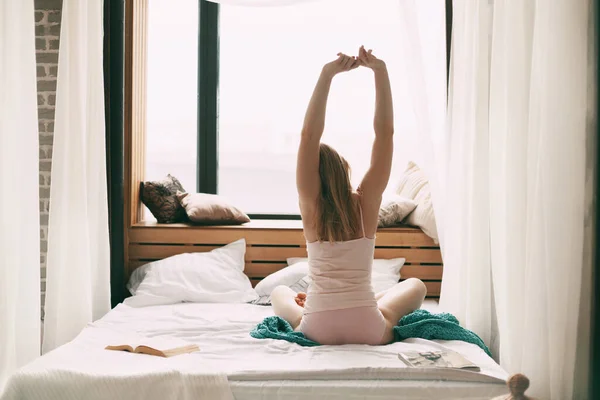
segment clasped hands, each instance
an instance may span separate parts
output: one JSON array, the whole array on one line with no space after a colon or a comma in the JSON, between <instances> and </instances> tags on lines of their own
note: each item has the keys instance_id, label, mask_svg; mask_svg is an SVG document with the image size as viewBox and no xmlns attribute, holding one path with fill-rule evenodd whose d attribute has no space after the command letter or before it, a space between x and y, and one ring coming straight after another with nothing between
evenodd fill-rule
<instances>
[{"instance_id":1,"label":"clasped hands","mask_svg":"<svg viewBox=\"0 0 600 400\"><path fill-rule=\"evenodd\" d=\"M323 68L323 72L333 76L339 73L349 71L358 68L360 65L371 69L374 71L385 68L385 63L383 60L379 59L372 54L372 50L365 50L364 46L360 46L358 53L358 56L349 56L342 53L338 53L338 58L335 60L326 64Z\"/></svg>"}]
</instances>

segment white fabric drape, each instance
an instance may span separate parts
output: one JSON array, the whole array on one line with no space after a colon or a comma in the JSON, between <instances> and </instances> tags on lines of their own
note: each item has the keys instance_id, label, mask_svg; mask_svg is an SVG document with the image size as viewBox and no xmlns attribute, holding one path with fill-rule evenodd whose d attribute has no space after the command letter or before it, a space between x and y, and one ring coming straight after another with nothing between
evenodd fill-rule
<instances>
[{"instance_id":1,"label":"white fabric drape","mask_svg":"<svg viewBox=\"0 0 600 400\"><path fill-rule=\"evenodd\" d=\"M37 119L36 69L34 28L34 1L9 0L0 2L0 186L1 190L0 201L0 393L10 373L40 355L40 306L39 197L39 153Z\"/></svg>"},{"instance_id":2,"label":"white fabric drape","mask_svg":"<svg viewBox=\"0 0 600 400\"><path fill-rule=\"evenodd\" d=\"M490 213L489 138L488 130L489 122L489 37L491 24L488 1L468 2L459 1L453 4L452 58L449 81L448 108L446 131L446 162L437 166L446 170L444 196L444 213L441 228L445 270L443 278L440 303L457 317L465 327L476 332L495 350L496 344L492 329L492 311L493 297L491 281L490 236L489 218Z\"/></svg>"},{"instance_id":3,"label":"white fabric drape","mask_svg":"<svg viewBox=\"0 0 600 400\"><path fill-rule=\"evenodd\" d=\"M534 385L531 394L541 398L562 399L573 398L578 322L590 315L579 315L580 297L583 270L584 210L586 165L586 123L588 79L588 1L556 0L552 2L514 1L494 2L490 79L489 135L490 139L491 257L500 343L500 361L508 370L526 373Z\"/></svg>"},{"instance_id":4,"label":"white fabric drape","mask_svg":"<svg viewBox=\"0 0 600 400\"><path fill-rule=\"evenodd\" d=\"M460 60L460 65L451 65L449 98L461 99L455 104L451 100L446 107L446 46L444 27L445 3L437 0L400 0L401 24L404 32L398 40L406 61L399 73L407 76L414 115L415 132L407 132L417 136L414 158L429 178L439 239L445 265L441 303L458 318L464 326L478 333L487 344L492 343L493 305L489 235L488 153L487 116L488 109L489 59L489 42L478 37L488 38L490 24L487 2L472 1L473 14L470 19L460 12L455 12L452 35L455 40L472 40L461 47L453 46L452 55L454 60ZM454 113L453 107L469 107L469 113ZM446 286L461 290L445 290Z\"/></svg>"},{"instance_id":5,"label":"white fabric drape","mask_svg":"<svg viewBox=\"0 0 600 400\"><path fill-rule=\"evenodd\" d=\"M446 139L444 135L444 125L446 109L446 53L445 30L445 6L443 1L435 0L400 0L399 4L401 36L398 38L399 48L405 60L399 71L393 71L395 76L401 76L410 92L410 101L413 117L409 125L412 129L398 131L399 140L406 142L411 147L412 159L430 176L435 177L431 182L432 197L436 199L443 194L443 186L446 181L443 168L436 168L445 156ZM438 199L433 202L436 214L440 216L437 222L442 225L444 214L442 210L445 202ZM410 112L402 115L402 119L409 118ZM397 98L403 94L394 94ZM410 54L410 59L405 58Z\"/></svg>"},{"instance_id":6,"label":"white fabric drape","mask_svg":"<svg viewBox=\"0 0 600 400\"><path fill-rule=\"evenodd\" d=\"M449 84L447 127L445 132L433 125L428 103L434 99L424 83L430 78L420 64L424 58L416 49L421 46L405 46L410 80L425 167L432 184L432 192L445 266L441 298L441 307L456 315L464 326L475 331L491 346L501 365L511 373L523 372L531 379L530 395L539 398L558 399L575 398L585 390L585 359L588 343L581 329L589 324L589 316L579 310L589 310L589 286L582 291L582 281L589 278L589 254L584 254L584 220L593 202L585 200L585 178L592 176L593 153L586 154L585 145L594 133L591 129L588 99L594 78L589 72L591 51L590 2L518 0L488 1L453 0L452 57ZM401 0L405 20L419 21L417 1ZM406 23L406 41L419 43L419 25ZM575 364L579 384L575 387Z\"/></svg>"},{"instance_id":7,"label":"white fabric drape","mask_svg":"<svg viewBox=\"0 0 600 400\"><path fill-rule=\"evenodd\" d=\"M57 84L57 96L51 181L47 265L47 283L43 351L46 352L73 339L86 324L104 315L110 308L110 270L106 168L103 72L103 2L95 0L64 0L63 4Z\"/></svg>"}]
</instances>

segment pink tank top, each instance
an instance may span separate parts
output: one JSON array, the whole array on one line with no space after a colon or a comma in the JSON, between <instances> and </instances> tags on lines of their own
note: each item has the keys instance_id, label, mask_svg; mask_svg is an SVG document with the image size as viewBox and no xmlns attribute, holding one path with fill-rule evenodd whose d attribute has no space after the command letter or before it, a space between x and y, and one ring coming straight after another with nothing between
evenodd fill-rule
<instances>
[{"instance_id":1,"label":"pink tank top","mask_svg":"<svg viewBox=\"0 0 600 400\"><path fill-rule=\"evenodd\" d=\"M309 267L309 274L312 280L308 290L305 306L305 313L309 313L377 305L371 283L371 273L374 255L375 240L365 236L362 208L359 208L363 236L357 239L340 242L307 242L307 247Z\"/></svg>"}]
</instances>

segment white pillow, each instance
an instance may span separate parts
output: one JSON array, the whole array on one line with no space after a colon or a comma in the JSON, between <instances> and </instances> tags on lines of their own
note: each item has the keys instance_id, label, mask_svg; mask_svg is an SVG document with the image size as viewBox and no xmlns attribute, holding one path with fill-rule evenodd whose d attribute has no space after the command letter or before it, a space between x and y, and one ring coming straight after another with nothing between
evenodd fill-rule
<instances>
[{"instance_id":1,"label":"white pillow","mask_svg":"<svg viewBox=\"0 0 600 400\"><path fill-rule=\"evenodd\" d=\"M135 291L135 296L126 299L127 304L134 306L140 306L160 304L171 304L183 302L210 303L245 303L258 299L256 292L252 287L249 278L243 273L246 244L244 238L222 247L205 253L186 253L167 258L153 263L147 270L144 278Z\"/></svg>"},{"instance_id":2,"label":"white pillow","mask_svg":"<svg viewBox=\"0 0 600 400\"><path fill-rule=\"evenodd\" d=\"M438 237L429 183L425 175L415 163L411 161L408 165L400 182L397 189L396 194L402 197L412 199L417 203L417 207L409 214L405 221L407 224L421 228L423 232L433 239L437 243Z\"/></svg>"},{"instance_id":3,"label":"white pillow","mask_svg":"<svg viewBox=\"0 0 600 400\"><path fill-rule=\"evenodd\" d=\"M400 271L405 262L405 258L398 258L394 259L378 259L374 260L371 279L374 292L377 293L387 290L397 284L401 276Z\"/></svg>"},{"instance_id":4,"label":"white pillow","mask_svg":"<svg viewBox=\"0 0 600 400\"><path fill-rule=\"evenodd\" d=\"M405 258L396 258L394 259L375 259L373 263L372 276L372 285L375 293L381 292L389 289L399 281L400 277L400 271L405 262ZM303 276L298 277L301 268L306 268L306 273L308 274L308 258L288 258L287 261L290 266L287 267L280 271L271 275L275 275L280 272L299 264L303 266L298 266L296 272L293 277L290 275L289 280L295 282ZM291 286L286 283L278 283L288 286ZM278 284L274 286L275 288Z\"/></svg>"},{"instance_id":5,"label":"white pillow","mask_svg":"<svg viewBox=\"0 0 600 400\"><path fill-rule=\"evenodd\" d=\"M277 286L284 285L289 287L293 285L303 278L308 275L309 271L308 262L298 262L288 266L276 272L269 275L263 279L256 285L255 290L259 296L268 296Z\"/></svg>"},{"instance_id":6,"label":"white pillow","mask_svg":"<svg viewBox=\"0 0 600 400\"><path fill-rule=\"evenodd\" d=\"M160 261L151 262L138 267L132 273L126 286L129 291L132 295L136 294L137 289L145 277L149 269L154 265L162 262L164 260L158 260Z\"/></svg>"},{"instance_id":7,"label":"white pillow","mask_svg":"<svg viewBox=\"0 0 600 400\"><path fill-rule=\"evenodd\" d=\"M291 275L283 279L286 285L296 293L305 292L303 293L307 293L311 280L307 270L307 272L303 276L296 281L290 284L291 280ZM262 305L271 305L271 294L274 288L284 283L280 281L276 280L275 285L269 284L270 287L266 287L260 288L259 296L260 296L257 300L252 302L253 304ZM305 264L304 267L308 270L308 263L299 263L294 266L300 266L300 264ZM288 268L291 268L291 266L283 269L277 272L283 271ZM259 287L260 283L256 286ZM269 275L275 275L277 273Z\"/></svg>"}]
</instances>

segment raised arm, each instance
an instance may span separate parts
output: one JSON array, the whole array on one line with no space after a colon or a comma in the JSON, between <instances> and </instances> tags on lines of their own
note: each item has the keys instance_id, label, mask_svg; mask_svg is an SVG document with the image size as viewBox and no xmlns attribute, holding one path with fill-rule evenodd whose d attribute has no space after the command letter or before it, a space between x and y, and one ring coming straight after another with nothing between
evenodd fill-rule
<instances>
[{"instance_id":1,"label":"raised arm","mask_svg":"<svg viewBox=\"0 0 600 400\"><path fill-rule=\"evenodd\" d=\"M371 50L367 51L362 46L359 51L359 60L360 64L372 69L374 73L376 96L376 101L374 123L375 138L372 149L370 166L362 181L360 187L363 197L379 201L388 183L391 170L393 151L393 136L394 130L392 97L388 73L385 63L371 54Z\"/></svg>"},{"instance_id":2,"label":"raised arm","mask_svg":"<svg viewBox=\"0 0 600 400\"><path fill-rule=\"evenodd\" d=\"M302 130L300 144L298 153L296 178L301 207L308 204L312 205L318 197L320 189L319 166L319 145L324 129L327 99L333 77L340 72L347 71L358 67L358 63L355 57L347 56L338 52L338 58L324 66L318 80L307 109Z\"/></svg>"}]
</instances>

